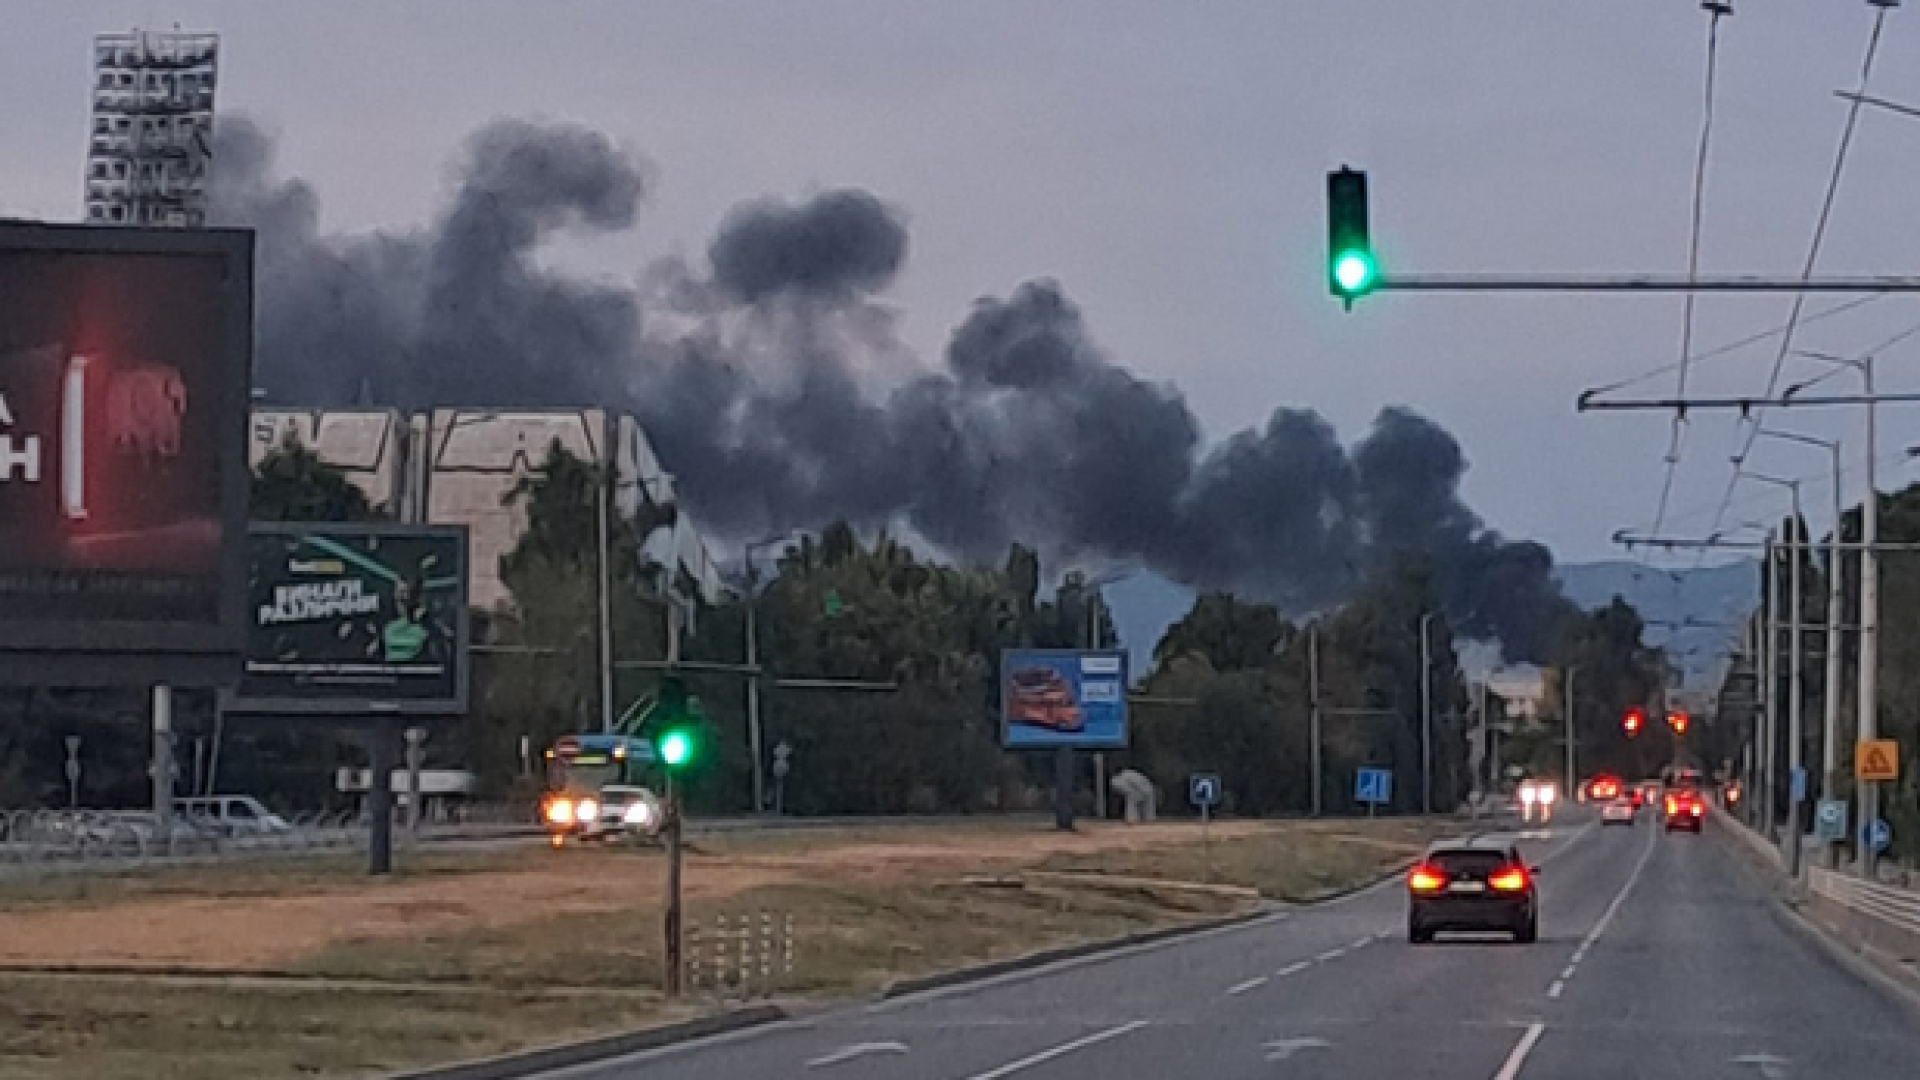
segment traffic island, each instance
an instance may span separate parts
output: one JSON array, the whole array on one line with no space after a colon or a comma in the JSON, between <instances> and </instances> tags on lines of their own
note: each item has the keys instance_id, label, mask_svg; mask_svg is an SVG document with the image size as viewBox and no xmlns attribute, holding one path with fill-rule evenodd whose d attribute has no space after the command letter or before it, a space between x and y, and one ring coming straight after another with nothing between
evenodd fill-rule
<instances>
[{"instance_id":1,"label":"traffic island","mask_svg":"<svg viewBox=\"0 0 1920 1080\"><path fill-rule=\"evenodd\" d=\"M1070 950L1095 950L1173 930L1212 925L1345 884L1378 879L1451 822L1215 823L1204 854L1192 823L1131 827L1090 823L1067 835L1030 819L989 820L710 837L687 859L688 994L675 1002L662 997L659 930L664 866L657 850L548 851L543 846L486 855L410 857L391 880L368 881L355 860L341 858L0 887L0 1037L11 1077L122 1080L174 1074L199 1078L367 1075L489 1059L767 1007L876 997L894 986Z\"/></svg>"}]
</instances>

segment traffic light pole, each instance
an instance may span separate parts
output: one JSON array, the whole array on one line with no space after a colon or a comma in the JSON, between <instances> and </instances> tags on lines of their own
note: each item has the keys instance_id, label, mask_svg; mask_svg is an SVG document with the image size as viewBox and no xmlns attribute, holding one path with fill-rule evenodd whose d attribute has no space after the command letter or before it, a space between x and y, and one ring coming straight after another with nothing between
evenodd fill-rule
<instances>
[{"instance_id":1,"label":"traffic light pole","mask_svg":"<svg viewBox=\"0 0 1920 1080\"><path fill-rule=\"evenodd\" d=\"M665 782L665 837L667 849L667 894L664 919L663 987L666 998L677 999L682 994L683 956L682 862L682 817L674 776L670 769Z\"/></svg>"}]
</instances>

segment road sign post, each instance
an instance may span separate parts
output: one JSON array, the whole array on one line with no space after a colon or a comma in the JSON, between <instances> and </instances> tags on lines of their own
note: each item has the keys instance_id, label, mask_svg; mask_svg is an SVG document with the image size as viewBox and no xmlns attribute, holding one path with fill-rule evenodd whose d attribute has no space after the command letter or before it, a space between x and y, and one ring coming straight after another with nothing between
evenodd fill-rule
<instances>
[{"instance_id":1,"label":"road sign post","mask_svg":"<svg viewBox=\"0 0 1920 1080\"><path fill-rule=\"evenodd\" d=\"M1201 812L1202 829L1204 880L1211 883L1210 822L1212 808L1221 800L1222 786L1220 778L1216 773L1194 773L1189 778L1189 801Z\"/></svg>"},{"instance_id":2,"label":"road sign post","mask_svg":"<svg viewBox=\"0 0 1920 1080\"><path fill-rule=\"evenodd\" d=\"M1356 772L1355 801L1367 804L1369 818L1375 816L1378 806L1391 802L1392 782L1392 771L1384 768L1364 767Z\"/></svg>"},{"instance_id":3,"label":"road sign post","mask_svg":"<svg viewBox=\"0 0 1920 1080\"><path fill-rule=\"evenodd\" d=\"M64 741L66 756L64 771L69 788L69 808L77 808L79 803L79 783L81 776L81 766L78 755L82 740L80 735L66 735Z\"/></svg>"}]
</instances>

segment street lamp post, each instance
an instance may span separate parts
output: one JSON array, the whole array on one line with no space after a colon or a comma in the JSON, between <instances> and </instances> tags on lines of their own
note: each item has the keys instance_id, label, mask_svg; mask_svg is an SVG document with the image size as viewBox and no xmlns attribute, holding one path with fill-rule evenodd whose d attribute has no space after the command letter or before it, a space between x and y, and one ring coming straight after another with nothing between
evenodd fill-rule
<instances>
[{"instance_id":1,"label":"street lamp post","mask_svg":"<svg viewBox=\"0 0 1920 1080\"><path fill-rule=\"evenodd\" d=\"M765 798L765 763L763 757L764 736L761 715L760 675L757 670L749 670L747 686L747 708L749 751L752 762L751 791L755 816L764 813L767 806ZM745 664L750 669L756 669L758 664L757 639L757 619L758 597L755 551L783 542L789 534L782 534L746 544L744 553L747 594L745 616Z\"/></svg>"},{"instance_id":2,"label":"street lamp post","mask_svg":"<svg viewBox=\"0 0 1920 1080\"><path fill-rule=\"evenodd\" d=\"M1575 678L1579 669L1573 665L1565 669L1564 687L1564 703L1566 798L1572 799L1578 787L1576 768Z\"/></svg>"},{"instance_id":3,"label":"street lamp post","mask_svg":"<svg viewBox=\"0 0 1920 1080\"><path fill-rule=\"evenodd\" d=\"M1854 368L1862 375L1865 401L1865 443L1863 460L1866 489L1862 503L1862 550L1861 559L1857 739L1864 741L1877 738L1877 683L1879 606L1877 537L1878 501L1875 462L1877 450L1877 410L1874 403L1874 357L1870 352L1854 359L1806 350L1797 354ZM1867 827L1878 818L1878 789L1874 783L1859 784L1859 827ZM1857 844L1859 871L1869 877L1874 873L1875 854L1868 843Z\"/></svg>"},{"instance_id":4,"label":"street lamp post","mask_svg":"<svg viewBox=\"0 0 1920 1080\"><path fill-rule=\"evenodd\" d=\"M1788 774L1790 778L1799 776L1802 768L1803 714L1802 670L1803 666L1802 591L1801 571L1805 541L1798 481L1750 473L1749 478L1787 489L1791 497L1792 512L1786 549L1790 561L1789 674ZM1786 854L1790 872L1797 877L1801 844L1799 794L1790 785L1787 826L1783 842L1789 846Z\"/></svg>"},{"instance_id":5,"label":"street lamp post","mask_svg":"<svg viewBox=\"0 0 1920 1080\"><path fill-rule=\"evenodd\" d=\"M1760 435L1826 448L1831 456L1832 474L1833 523L1828 555L1827 580L1828 589L1826 623L1820 797L1824 800L1836 799L1839 787L1838 723L1841 699L1840 690L1842 671L1841 623L1842 619L1842 568L1841 527L1843 512L1841 442L1770 429L1761 429Z\"/></svg>"},{"instance_id":6,"label":"street lamp post","mask_svg":"<svg viewBox=\"0 0 1920 1080\"><path fill-rule=\"evenodd\" d=\"M1422 615L1419 626L1421 658L1421 708L1422 812L1426 815L1432 815L1432 685L1430 627L1435 613L1429 612Z\"/></svg>"}]
</instances>

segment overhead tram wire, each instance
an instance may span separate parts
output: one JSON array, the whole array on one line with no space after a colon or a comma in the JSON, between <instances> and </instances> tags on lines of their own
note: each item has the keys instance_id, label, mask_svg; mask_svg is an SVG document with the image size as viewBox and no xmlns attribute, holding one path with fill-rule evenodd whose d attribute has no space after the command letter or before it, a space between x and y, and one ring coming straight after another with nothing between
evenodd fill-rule
<instances>
[{"instance_id":1,"label":"overhead tram wire","mask_svg":"<svg viewBox=\"0 0 1920 1080\"><path fill-rule=\"evenodd\" d=\"M1747 347L1780 335L1786 331L1786 324L1782 323L1696 354L1690 359L1693 364L1729 355ZM1622 390L1676 371L1683 365L1676 360L1614 382L1590 388L1584 393L1589 396L1601 396ZM1848 300L1806 315L1799 323L1805 325L1835 317L1870 303L1884 299L1893 294L1885 293L1874 293Z\"/></svg>"},{"instance_id":2,"label":"overhead tram wire","mask_svg":"<svg viewBox=\"0 0 1920 1080\"><path fill-rule=\"evenodd\" d=\"M1860 97L1867 93L1878 47L1889 7L1879 6L1876 12L1862 63L1857 95L1851 100L1802 273L1803 281L1811 278L1817 263L1862 105ZM1743 473L1743 466L1758 436L1766 410L1758 409L1738 422L1747 425L1746 437L1739 452L1733 458L1733 466L1710 532L1718 529ZM1763 397L1773 397L1787 357L1792 352L1793 340L1808 295L1803 291L1795 293L1787 322Z\"/></svg>"},{"instance_id":3,"label":"overhead tram wire","mask_svg":"<svg viewBox=\"0 0 1920 1080\"><path fill-rule=\"evenodd\" d=\"M1722 18L1732 10L1728 3L1708 4L1710 16L1707 34L1702 118L1693 178L1688 249L1687 275L1690 283L1698 279L1706 173L1713 125L1717 65L1718 31ZM1665 471L1652 531L1657 534L1664 523L1684 445L1684 436L1688 421L1684 409L1676 409L1671 423L1669 444L1665 459ZM1697 293L1690 291L1684 294L1682 326L1676 397L1684 399L1687 391Z\"/></svg>"}]
</instances>

